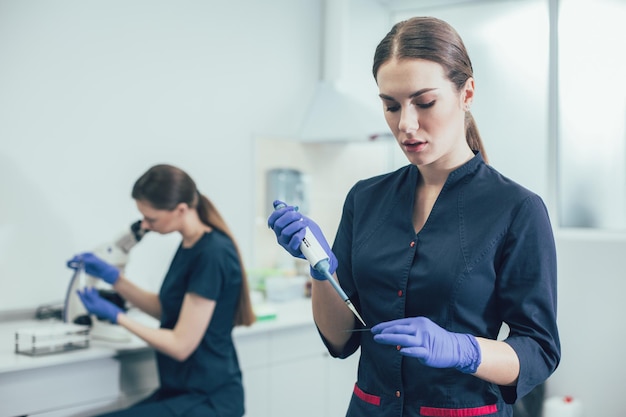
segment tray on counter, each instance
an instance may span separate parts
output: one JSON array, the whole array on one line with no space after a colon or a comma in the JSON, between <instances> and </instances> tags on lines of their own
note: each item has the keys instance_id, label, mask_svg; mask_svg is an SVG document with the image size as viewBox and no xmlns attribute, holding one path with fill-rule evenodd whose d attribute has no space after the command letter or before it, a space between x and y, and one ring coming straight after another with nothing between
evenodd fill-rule
<instances>
[{"instance_id":1,"label":"tray on counter","mask_svg":"<svg viewBox=\"0 0 626 417\"><path fill-rule=\"evenodd\" d=\"M32 356L36 356L82 349L89 347L90 337L90 327L86 325L81 325L68 323L56 322L32 326L19 329L15 332L15 353Z\"/></svg>"}]
</instances>

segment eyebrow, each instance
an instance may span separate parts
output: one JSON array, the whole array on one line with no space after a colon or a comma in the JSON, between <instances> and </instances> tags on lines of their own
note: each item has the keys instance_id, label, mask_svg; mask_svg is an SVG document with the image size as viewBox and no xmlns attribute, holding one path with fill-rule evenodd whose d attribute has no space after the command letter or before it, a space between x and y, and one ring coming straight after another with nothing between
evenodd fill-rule
<instances>
[{"instance_id":1,"label":"eyebrow","mask_svg":"<svg viewBox=\"0 0 626 417\"><path fill-rule=\"evenodd\" d=\"M426 93L438 89L436 88L424 88L413 93L408 97L413 98L414 98ZM386 100L396 101L396 99L391 96L390 96L383 94L379 94L379 97Z\"/></svg>"}]
</instances>

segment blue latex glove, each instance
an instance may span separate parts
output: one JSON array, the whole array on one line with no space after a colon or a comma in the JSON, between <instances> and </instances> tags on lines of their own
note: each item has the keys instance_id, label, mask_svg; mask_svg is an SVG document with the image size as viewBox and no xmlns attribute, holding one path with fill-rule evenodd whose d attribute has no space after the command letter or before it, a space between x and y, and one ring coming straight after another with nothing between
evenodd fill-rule
<instances>
[{"instance_id":1,"label":"blue latex glove","mask_svg":"<svg viewBox=\"0 0 626 417\"><path fill-rule=\"evenodd\" d=\"M313 235L317 239L329 258L329 272L332 276L338 266L338 262L320 228L314 221L298 212L296 207L286 205L283 201L276 200L273 205L285 204L285 207L276 210L268 217L268 226L273 230L276 235L278 243L293 256L299 258L306 259L299 248L305 235L305 228L309 227ZM325 275L311 267L311 276L318 280L324 280L328 278Z\"/></svg>"},{"instance_id":2,"label":"blue latex glove","mask_svg":"<svg viewBox=\"0 0 626 417\"><path fill-rule=\"evenodd\" d=\"M119 313L124 313L124 311L116 305L101 297L96 288L90 287L92 288L86 288L82 291L77 289L77 293L83 304L89 313L94 315L100 319L106 319L115 324L117 324L117 318Z\"/></svg>"},{"instance_id":3,"label":"blue latex glove","mask_svg":"<svg viewBox=\"0 0 626 417\"><path fill-rule=\"evenodd\" d=\"M90 275L99 278L112 285L116 284L120 274L119 269L107 263L92 253L86 252L75 256L67 262L67 266L75 270L80 268L81 264L84 265L85 272Z\"/></svg>"},{"instance_id":4,"label":"blue latex glove","mask_svg":"<svg viewBox=\"0 0 626 417\"><path fill-rule=\"evenodd\" d=\"M467 334L449 332L425 317L414 317L388 321L374 326L371 330L374 335L374 340L379 343L398 346L402 355L416 358L425 365L436 368L454 368L464 373L474 374L481 362L481 350L475 337Z\"/></svg>"}]
</instances>

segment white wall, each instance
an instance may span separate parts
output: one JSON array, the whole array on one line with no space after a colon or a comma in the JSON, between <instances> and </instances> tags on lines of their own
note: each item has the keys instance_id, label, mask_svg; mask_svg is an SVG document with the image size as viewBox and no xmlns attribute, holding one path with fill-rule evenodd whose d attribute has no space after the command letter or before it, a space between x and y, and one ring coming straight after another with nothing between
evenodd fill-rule
<instances>
[{"instance_id":1,"label":"white wall","mask_svg":"<svg viewBox=\"0 0 626 417\"><path fill-rule=\"evenodd\" d=\"M0 280L0 311L29 308L62 300L71 275L64 262L76 252L88 250L115 237L139 216L130 195L132 184L152 164L165 162L179 165L193 176L202 192L215 202L238 238L247 261L252 255L253 209L253 137L266 133L287 134L295 130L313 85L318 78L320 2L307 0L168 1L164 0L101 1L61 0L52 2L43 0L3 0L0 4ZM156 290L179 239L174 235L165 238L149 234L134 252L127 271L136 282Z\"/></svg>"}]
</instances>

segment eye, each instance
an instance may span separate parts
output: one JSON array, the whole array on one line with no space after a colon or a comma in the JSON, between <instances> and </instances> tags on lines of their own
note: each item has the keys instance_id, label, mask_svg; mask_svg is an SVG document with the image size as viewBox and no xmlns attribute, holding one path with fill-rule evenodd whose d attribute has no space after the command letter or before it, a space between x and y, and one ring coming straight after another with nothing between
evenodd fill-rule
<instances>
[{"instance_id":1,"label":"eye","mask_svg":"<svg viewBox=\"0 0 626 417\"><path fill-rule=\"evenodd\" d=\"M434 99L433 101L426 103L416 103L417 106L422 109L426 109L431 107L434 106L434 105L436 101Z\"/></svg>"},{"instance_id":2,"label":"eye","mask_svg":"<svg viewBox=\"0 0 626 417\"><path fill-rule=\"evenodd\" d=\"M386 106L386 111L391 112L397 112L400 108L400 106L396 104L392 105L390 105Z\"/></svg>"}]
</instances>

